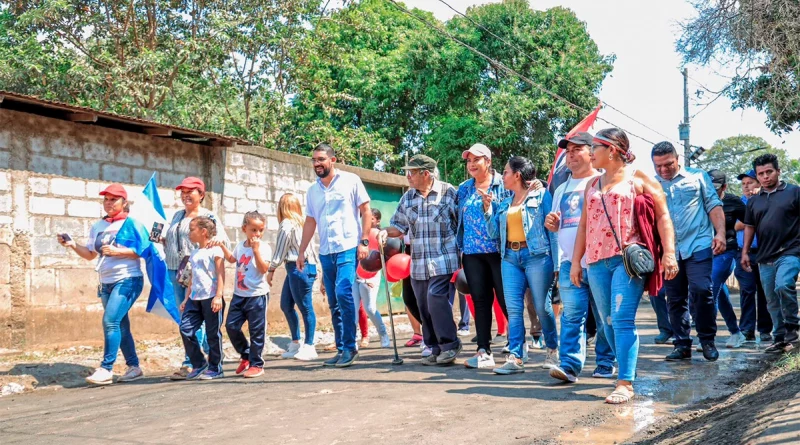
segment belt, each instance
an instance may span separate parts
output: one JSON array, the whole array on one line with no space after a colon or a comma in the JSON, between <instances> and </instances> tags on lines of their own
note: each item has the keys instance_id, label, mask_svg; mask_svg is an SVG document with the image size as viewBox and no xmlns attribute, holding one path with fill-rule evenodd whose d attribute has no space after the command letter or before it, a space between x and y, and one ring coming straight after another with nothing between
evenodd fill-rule
<instances>
[{"instance_id":1,"label":"belt","mask_svg":"<svg viewBox=\"0 0 800 445\"><path fill-rule=\"evenodd\" d=\"M515 241L513 242L507 242L507 248L516 251L520 250L522 248L527 248L527 242L524 241L520 242Z\"/></svg>"}]
</instances>

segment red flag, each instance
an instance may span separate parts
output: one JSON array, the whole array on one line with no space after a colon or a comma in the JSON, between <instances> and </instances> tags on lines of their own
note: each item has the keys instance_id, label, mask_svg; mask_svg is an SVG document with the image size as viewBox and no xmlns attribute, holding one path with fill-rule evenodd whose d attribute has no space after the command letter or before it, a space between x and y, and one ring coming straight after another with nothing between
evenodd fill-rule
<instances>
[{"instance_id":1,"label":"red flag","mask_svg":"<svg viewBox=\"0 0 800 445\"><path fill-rule=\"evenodd\" d=\"M558 147L555 157L548 179L549 188L552 192L566 179L565 150ZM602 106L602 102L600 102L595 109L574 127L570 131L565 137L567 138L579 132L587 132L594 124L598 114ZM554 184L553 179L555 175L558 184Z\"/></svg>"}]
</instances>

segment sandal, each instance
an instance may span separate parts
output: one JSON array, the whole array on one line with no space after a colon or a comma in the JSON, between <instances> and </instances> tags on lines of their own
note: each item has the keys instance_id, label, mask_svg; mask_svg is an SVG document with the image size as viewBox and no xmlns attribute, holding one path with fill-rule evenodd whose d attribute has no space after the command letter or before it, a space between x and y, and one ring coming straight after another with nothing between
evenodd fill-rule
<instances>
[{"instance_id":1,"label":"sandal","mask_svg":"<svg viewBox=\"0 0 800 445\"><path fill-rule=\"evenodd\" d=\"M605 403L615 405L624 404L630 401L635 395L632 387L622 386L617 386L615 390L605 399Z\"/></svg>"},{"instance_id":2,"label":"sandal","mask_svg":"<svg viewBox=\"0 0 800 445\"><path fill-rule=\"evenodd\" d=\"M413 347L418 345L422 342L423 338L420 334L414 334L410 340L409 340L405 343L405 347Z\"/></svg>"}]
</instances>

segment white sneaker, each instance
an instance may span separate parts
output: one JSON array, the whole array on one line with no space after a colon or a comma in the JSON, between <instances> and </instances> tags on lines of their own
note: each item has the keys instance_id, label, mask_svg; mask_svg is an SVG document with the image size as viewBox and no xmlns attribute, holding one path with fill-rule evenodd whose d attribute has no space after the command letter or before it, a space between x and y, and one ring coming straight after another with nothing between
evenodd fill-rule
<instances>
[{"instance_id":1,"label":"white sneaker","mask_svg":"<svg viewBox=\"0 0 800 445\"><path fill-rule=\"evenodd\" d=\"M294 359L302 361L308 361L313 360L318 358L318 355L314 346L303 343L296 352L293 357Z\"/></svg>"},{"instance_id":2,"label":"white sneaker","mask_svg":"<svg viewBox=\"0 0 800 445\"><path fill-rule=\"evenodd\" d=\"M526 372L523 363L512 354L508 356L504 365L500 367L493 370L494 374L504 375L508 375Z\"/></svg>"},{"instance_id":3,"label":"white sneaker","mask_svg":"<svg viewBox=\"0 0 800 445\"><path fill-rule=\"evenodd\" d=\"M726 348L737 348L741 347L744 343L745 339L744 335L740 332L731 335L726 344Z\"/></svg>"},{"instance_id":4,"label":"white sneaker","mask_svg":"<svg viewBox=\"0 0 800 445\"><path fill-rule=\"evenodd\" d=\"M113 373L105 368L96 368L95 372L90 376L85 379L88 383L95 385L108 385L113 383Z\"/></svg>"},{"instance_id":5,"label":"white sneaker","mask_svg":"<svg viewBox=\"0 0 800 445\"><path fill-rule=\"evenodd\" d=\"M523 349L522 360L523 364L527 363L529 359L529 346L526 341L526 343L523 345Z\"/></svg>"},{"instance_id":6,"label":"white sneaker","mask_svg":"<svg viewBox=\"0 0 800 445\"><path fill-rule=\"evenodd\" d=\"M300 343L291 342L289 346L288 350L282 354L281 353L281 357L286 359L293 358L297 353L300 349Z\"/></svg>"},{"instance_id":7,"label":"white sneaker","mask_svg":"<svg viewBox=\"0 0 800 445\"><path fill-rule=\"evenodd\" d=\"M425 346L422 351L422 357L424 358L428 357L432 355L432 349L429 347Z\"/></svg>"},{"instance_id":8,"label":"white sneaker","mask_svg":"<svg viewBox=\"0 0 800 445\"><path fill-rule=\"evenodd\" d=\"M545 369L552 369L560 365L560 360L559 353L557 349L547 349L547 355L545 360L542 366Z\"/></svg>"},{"instance_id":9,"label":"white sneaker","mask_svg":"<svg viewBox=\"0 0 800 445\"><path fill-rule=\"evenodd\" d=\"M470 336L470 330L468 329L459 329L457 333L458 336L463 337Z\"/></svg>"},{"instance_id":10,"label":"white sneaker","mask_svg":"<svg viewBox=\"0 0 800 445\"><path fill-rule=\"evenodd\" d=\"M479 369L494 368L496 365L492 354L487 353L484 349L479 349L477 353L472 357L465 361L465 366L469 368Z\"/></svg>"},{"instance_id":11,"label":"white sneaker","mask_svg":"<svg viewBox=\"0 0 800 445\"><path fill-rule=\"evenodd\" d=\"M119 378L118 382L131 382L139 379L144 376L142 371L140 367L136 366L137 367L128 367L125 373Z\"/></svg>"},{"instance_id":12,"label":"white sneaker","mask_svg":"<svg viewBox=\"0 0 800 445\"><path fill-rule=\"evenodd\" d=\"M390 348L391 346L391 337L387 334L380 337L381 347L382 348Z\"/></svg>"}]
</instances>

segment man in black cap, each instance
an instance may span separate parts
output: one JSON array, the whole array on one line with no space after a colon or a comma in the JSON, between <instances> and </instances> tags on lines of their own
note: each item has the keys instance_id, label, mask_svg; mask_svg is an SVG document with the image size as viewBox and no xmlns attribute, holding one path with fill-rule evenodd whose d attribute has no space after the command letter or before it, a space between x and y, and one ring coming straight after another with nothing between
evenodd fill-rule
<instances>
[{"instance_id":1,"label":"man in black cap","mask_svg":"<svg viewBox=\"0 0 800 445\"><path fill-rule=\"evenodd\" d=\"M773 325L767 306L766 297L760 278L758 263L751 262L751 271L746 271L741 264L741 250L744 239L744 222L739 220L736 224L738 245L740 249L737 259L734 274L739 284L740 290L740 301L741 313L739 326L745 337L746 341L751 342L755 341L755 330L759 331L761 344L769 344L773 341L771 336ZM760 188L754 169L741 174L737 178L742 184L743 195L741 199L745 205L751 197L757 194ZM751 255L756 255L758 251L757 237L754 237L750 250Z\"/></svg>"},{"instance_id":2,"label":"man in black cap","mask_svg":"<svg viewBox=\"0 0 800 445\"><path fill-rule=\"evenodd\" d=\"M739 197L727 192L726 174L722 170L714 169L707 172L717 193L723 204L723 210L725 218L725 229L726 251L713 257L712 276L712 291L718 308L727 326L730 336L726 344L726 348L736 348L741 347L745 340L744 336L739 327L736 315L732 306L728 289L725 283L730 276L736 259L739 255L739 248L736 235L735 225L737 221L743 221L746 209L744 204Z\"/></svg>"},{"instance_id":3,"label":"man in black cap","mask_svg":"<svg viewBox=\"0 0 800 445\"><path fill-rule=\"evenodd\" d=\"M459 266L458 250L456 242L458 219L456 202L457 194L453 186L435 178L436 161L426 155L417 154L409 160L408 165L404 167L410 188L401 198L396 211L391 219L389 227L379 232L378 241L385 244L387 237L401 237L408 233L411 245L411 282L420 311L424 342L431 350L431 355L422 358L423 365L446 365L454 362L462 347L453 318L452 306L449 297L450 279Z\"/></svg>"}]
</instances>

